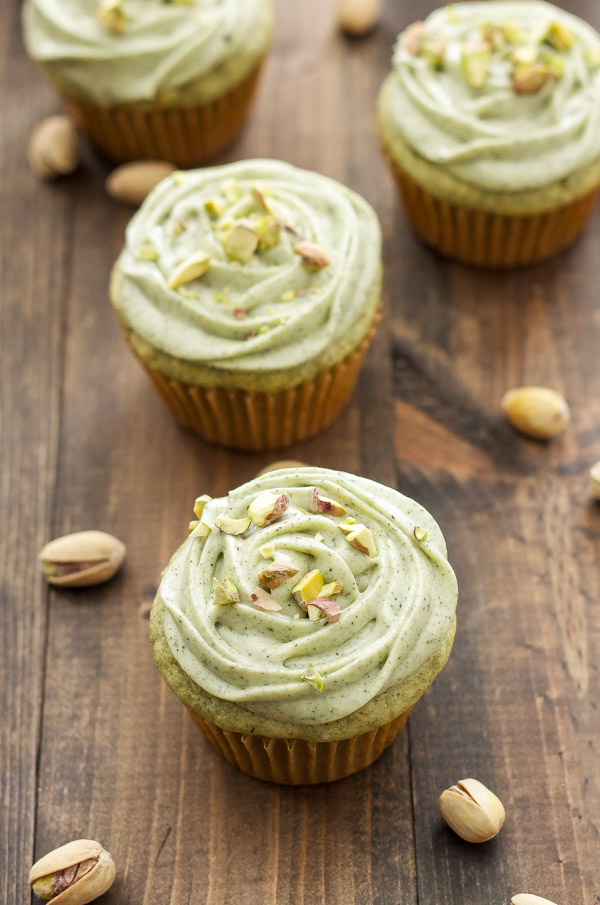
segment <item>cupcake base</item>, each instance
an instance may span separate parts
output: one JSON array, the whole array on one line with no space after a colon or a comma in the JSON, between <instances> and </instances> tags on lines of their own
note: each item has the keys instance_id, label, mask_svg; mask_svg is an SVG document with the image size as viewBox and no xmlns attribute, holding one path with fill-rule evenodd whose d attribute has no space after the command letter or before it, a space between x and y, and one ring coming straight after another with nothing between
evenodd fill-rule
<instances>
[{"instance_id":1,"label":"cupcake base","mask_svg":"<svg viewBox=\"0 0 600 905\"><path fill-rule=\"evenodd\" d=\"M549 211L524 215L504 215L455 205L433 195L414 180L387 154L388 159L411 226L424 243L446 257L475 267L507 269L543 261L573 243L586 226L600 193L600 186L569 203Z\"/></svg>"},{"instance_id":2,"label":"cupcake base","mask_svg":"<svg viewBox=\"0 0 600 905\"><path fill-rule=\"evenodd\" d=\"M390 722L369 732L346 739L326 742L308 742L302 739L269 738L224 730L207 721L189 707L190 714L213 748L221 754L228 762L254 778L281 784L299 785L335 781L344 778L372 764L394 740L398 732L405 724L412 708L403 712Z\"/></svg>"},{"instance_id":3,"label":"cupcake base","mask_svg":"<svg viewBox=\"0 0 600 905\"><path fill-rule=\"evenodd\" d=\"M102 153L115 162L125 162L143 159L166 160L181 168L189 168L203 164L217 156L233 142L242 128L256 89L262 65L262 61L248 76L225 94L204 105L187 107L179 106L149 109L149 105L125 104L110 108L104 108L85 100L60 92L63 103L72 115L78 127L96 146Z\"/></svg>"},{"instance_id":4,"label":"cupcake base","mask_svg":"<svg viewBox=\"0 0 600 905\"><path fill-rule=\"evenodd\" d=\"M362 363L380 317L379 312L361 342L338 364L291 388L271 393L192 385L169 377L149 367L137 353L128 330L125 335L132 350L151 378L156 388L181 425L194 431L209 443L247 451L274 450L307 440L329 426L347 403L357 380Z\"/></svg>"}]
</instances>

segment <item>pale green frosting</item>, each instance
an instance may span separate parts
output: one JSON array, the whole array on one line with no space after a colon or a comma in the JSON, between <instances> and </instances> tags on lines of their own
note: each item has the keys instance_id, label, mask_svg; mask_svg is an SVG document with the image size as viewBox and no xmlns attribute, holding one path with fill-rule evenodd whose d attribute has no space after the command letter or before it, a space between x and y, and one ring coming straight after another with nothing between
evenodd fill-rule
<instances>
[{"instance_id":1,"label":"pale green frosting","mask_svg":"<svg viewBox=\"0 0 600 905\"><path fill-rule=\"evenodd\" d=\"M219 700L233 703L264 720L311 726L342 719L403 682L407 706L414 702L446 660L454 631L457 586L440 529L430 514L414 501L375 482L341 472L309 467L271 472L206 505L201 520L214 529L207 537L189 537L177 551L164 573L157 597L163 612L165 640L181 669L202 691ZM327 582L341 581L344 591L333 598L342 607L339 622L310 621L290 593L299 576L318 568ZM290 506L280 519L267 527L255 527L238 537L225 534L214 525L217 515L244 518L251 502L265 489L289 496ZM351 517L371 530L378 551L373 558L352 547L338 525L344 519L310 511L313 489L343 505ZM280 612L265 612L254 607L250 599L260 573L272 560L288 562L300 571L271 594L284 607ZM231 579L240 593L240 603L214 605L213 579ZM324 679L321 693L302 678L310 663ZM425 530L427 537L420 542L414 535L415 526ZM414 676L419 688L407 689Z\"/></svg>"},{"instance_id":2,"label":"pale green frosting","mask_svg":"<svg viewBox=\"0 0 600 905\"><path fill-rule=\"evenodd\" d=\"M411 53L402 34L394 54L392 75L386 83L379 105L380 131L392 155L403 162L405 145L453 179L483 190L516 193L548 186L597 161L600 156L600 68L591 61L590 53L598 53L600 37L590 24L546 2L490 0L486 2L455 3L434 12L425 21L425 36L440 38L446 44L441 68L434 67L424 54ZM528 45L551 21L566 27L576 36L572 48L562 51L540 44L541 62L551 53L565 69L561 77L551 78L538 94L517 94L511 83L514 64L510 56L516 48ZM484 26L501 26L511 20L524 38L493 51L489 62L489 77L481 88L470 87L461 71L462 52L466 43L481 41Z\"/></svg>"},{"instance_id":3,"label":"pale green frosting","mask_svg":"<svg viewBox=\"0 0 600 905\"><path fill-rule=\"evenodd\" d=\"M358 344L369 328L380 300L381 239L379 222L371 206L360 196L329 178L278 161L250 160L219 167L173 174L154 190L127 227L126 244L113 272L112 299L126 325L145 346L140 353L148 364L190 382L226 381L227 375L241 375L247 389L255 378L296 374L303 378L336 362ZM247 262L230 261L223 243L230 227L239 221L260 223L261 218L278 220L280 231L278 244L255 252ZM180 262L201 249L210 254L210 268L200 277L173 290L167 280ZM331 262L317 271L307 266L293 247L303 240L319 245ZM271 213L264 215L251 192L259 186ZM216 216L205 209L206 202L215 202L224 209ZM155 250L156 260L143 260L143 248ZM172 374L177 362L183 363L183 368Z\"/></svg>"},{"instance_id":4,"label":"pale green frosting","mask_svg":"<svg viewBox=\"0 0 600 905\"><path fill-rule=\"evenodd\" d=\"M128 21L123 33L113 33L95 19L100 0L26 0L23 10L24 36L28 53L68 91L95 101L101 106L144 101L203 103L217 97L243 78L265 54L272 38L273 16L271 0L197 0L184 4L159 0L122 0Z\"/></svg>"}]
</instances>

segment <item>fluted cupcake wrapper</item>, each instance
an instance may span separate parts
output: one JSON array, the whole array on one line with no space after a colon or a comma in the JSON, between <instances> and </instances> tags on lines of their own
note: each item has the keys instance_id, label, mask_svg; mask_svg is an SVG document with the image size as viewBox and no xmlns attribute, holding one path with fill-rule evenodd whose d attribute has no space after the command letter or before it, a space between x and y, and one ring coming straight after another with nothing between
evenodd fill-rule
<instances>
[{"instance_id":1,"label":"fluted cupcake wrapper","mask_svg":"<svg viewBox=\"0 0 600 905\"><path fill-rule=\"evenodd\" d=\"M192 430L210 443L248 451L274 450L304 441L328 427L334 420L348 401L357 380L361 365L380 318L379 311L365 336L357 347L338 364L291 388L271 393L192 385L169 377L147 366L143 359L136 355L148 373L160 395L182 425ZM135 353L129 332L125 329L125 335Z\"/></svg>"},{"instance_id":2,"label":"fluted cupcake wrapper","mask_svg":"<svg viewBox=\"0 0 600 905\"><path fill-rule=\"evenodd\" d=\"M444 256L477 267L507 269L531 264L544 260L570 245L585 228L598 198L600 187L566 205L543 213L519 216L497 214L451 204L431 194L409 176L388 154L387 156L410 223L423 242Z\"/></svg>"},{"instance_id":3,"label":"fluted cupcake wrapper","mask_svg":"<svg viewBox=\"0 0 600 905\"><path fill-rule=\"evenodd\" d=\"M282 784L299 785L335 781L346 777L372 764L394 740L398 732L405 724L412 708L405 711L390 722L367 733L340 740L311 743L302 739L269 738L257 735L247 735L222 729L188 708L189 712L213 748L221 754L229 763L238 767L245 773L258 779Z\"/></svg>"},{"instance_id":4,"label":"fluted cupcake wrapper","mask_svg":"<svg viewBox=\"0 0 600 905\"><path fill-rule=\"evenodd\" d=\"M144 159L166 160L183 169L201 165L212 159L231 144L241 130L254 95L262 66L262 62L251 74L225 94L204 105L187 107L177 106L148 111L135 104L125 104L110 108L104 108L88 101L61 93L62 101L73 116L78 127L106 156L117 163Z\"/></svg>"}]
</instances>

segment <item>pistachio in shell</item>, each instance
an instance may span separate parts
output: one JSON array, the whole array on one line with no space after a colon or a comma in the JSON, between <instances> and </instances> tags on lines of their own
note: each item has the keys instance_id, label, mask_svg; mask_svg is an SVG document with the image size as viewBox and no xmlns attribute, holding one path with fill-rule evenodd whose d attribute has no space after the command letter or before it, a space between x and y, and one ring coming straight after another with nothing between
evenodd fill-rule
<instances>
[{"instance_id":1,"label":"pistachio in shell","mask_svg":"<svg viewBox=\"0 0 600 905\"><path fill-rule=\"evenodd\" d=\"M105 850L101 844L93 840L79 839L68 843L50 852L37 861L30 870L29 882L36 895L45 900L49 900L59 905L85 905L97 898L109 889L115 879L116 867L111 855Z\"/></svg>"},{"instance_id":2,"label":"pistachio in shell","mask_svg":"<svg viewBox=\"0 0 600 905\"><path fill-rule=\"evenodd\" d=\"M47 581L51 584L64 587L83 587L96 585L107 581L114 576L122 564L126 554L126 547L120 540L105 532L94 530L87 530L62 536L50 542L43 547L40 553L43 571Z\"/></svg>"}]
</instances>

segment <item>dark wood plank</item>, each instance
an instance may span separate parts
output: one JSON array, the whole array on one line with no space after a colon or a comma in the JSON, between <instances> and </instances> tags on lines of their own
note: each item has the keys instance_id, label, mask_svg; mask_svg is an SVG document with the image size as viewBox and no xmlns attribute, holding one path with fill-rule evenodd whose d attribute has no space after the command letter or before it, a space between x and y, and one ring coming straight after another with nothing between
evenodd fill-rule
<instances>
[{"instance_id":1,"label":"dark wood plank","mask_svg":"<svg viewBox=\"0 0 600 905\"><path fill-rule=\"evenodd\" d=\"M0 555L1 594L0 611L0 830L0 876L9 902L28 899L27 875L34 849L36 794L36 766L43 696L47 603L47 592L37 565L37 553L48 536L54 498L61 395L64 303L71 252L71 195L68 185L41 187L25 165L25 149L30 127L53 102L51 92L40 84L39 77L20 49L18 5L10 3L0 7L0 92L3 113L0 134L0 232L2 299L0 306L0 333L2 368L0 387L0 509L2 516Z\"/></svg>"}]
</instances>

